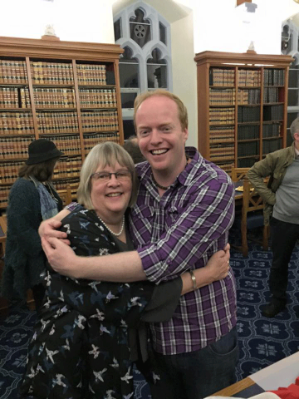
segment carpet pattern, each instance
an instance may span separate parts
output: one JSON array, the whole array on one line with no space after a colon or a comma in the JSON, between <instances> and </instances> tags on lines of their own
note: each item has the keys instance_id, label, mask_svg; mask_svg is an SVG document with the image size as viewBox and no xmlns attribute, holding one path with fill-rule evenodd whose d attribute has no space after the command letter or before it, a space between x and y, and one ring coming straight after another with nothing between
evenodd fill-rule
<instances>
[{"instance_id":1,"label":"carpet pattern","mask_svg":"<svg viewBox=\"0 0 299 399\"><path fill-rule=\"evenodd\" d=\"M237 367L236 373L239 380L299 350L299 319L296 315L294 307L299 304L299 290L297 289L299 281L299 244L293 254L289 268L289 282L288 291L289 297L287 308L273 319L268 319L261 316L260 306L269 299L268 278L272 257L271 252L265 252L257 245L250 244L249 258L243 258L242 254L236 251L231 250L231 264L236 276L237 286L238 312L238 328L240 352L240 361ZM25 365L27 347L36 316L34 312L23 309L13 308L6 318L0 316L0 399L18 399L17 388L22 376ZM135 389L135 399L150 399L149 389L141 374L135 369L134 373Z\"/></svg>"}]
</instances>

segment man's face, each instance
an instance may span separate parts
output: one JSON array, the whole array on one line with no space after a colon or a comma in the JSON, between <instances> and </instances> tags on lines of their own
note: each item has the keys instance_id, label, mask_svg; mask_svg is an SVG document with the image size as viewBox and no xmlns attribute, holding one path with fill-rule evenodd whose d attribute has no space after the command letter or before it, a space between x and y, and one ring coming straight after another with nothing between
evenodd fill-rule
<instances>
[{"instance_id":1,"label":"man's face","mask_svg":"<svg viewBox=\"0 0 299 399\"><path fill-rule=\"evenodd\" d=\"M149 162L153 170L158 173L163 172L175 177L180 173L186 162L185 153L185 143L188 137L188 129L182 129L178 115L178 108L176 103L170 98L163 96L154 96L145 100L140 106L136 114L136 123L138 143L141 151L144 156Z\"/></svg>"}]
</instances>

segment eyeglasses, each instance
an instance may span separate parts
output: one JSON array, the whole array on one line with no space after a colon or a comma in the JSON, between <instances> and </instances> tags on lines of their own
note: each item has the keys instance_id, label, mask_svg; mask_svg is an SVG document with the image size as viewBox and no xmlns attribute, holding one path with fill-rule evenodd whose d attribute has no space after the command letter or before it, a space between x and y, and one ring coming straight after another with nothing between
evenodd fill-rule
<instances>
[{"instance_id":1,"label":"eyeglasses","mask_svg":"<svg viewBox=\"0 0 299 399\"><path fill-rule=\"evenodd\" d=\"M111 179L112 175L115 175L115 178L119 181L125 182L129 180L131 180L132 176L131 172L127 170L122 170L124 171L114 172L105 172L107 171L100 172L96 172L91 175L91 178L93 178L98 181L104 183L108 182Z\"/></svg>"}]
</instances>

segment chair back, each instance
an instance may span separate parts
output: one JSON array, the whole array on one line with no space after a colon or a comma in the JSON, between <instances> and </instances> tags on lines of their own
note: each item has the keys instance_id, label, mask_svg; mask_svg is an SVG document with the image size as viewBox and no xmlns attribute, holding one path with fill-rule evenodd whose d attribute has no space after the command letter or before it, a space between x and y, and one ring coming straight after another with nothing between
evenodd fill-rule
<instances>
[{"instance_id":1,"label":"chair back","mask_svg":"<svg viewBox=\"0 0 299 399\"><path fill-rule=\"evenodd\" d=\"M1 251L1 255L2 257L5 253L5 248L7 232L7 217L6 215L2 215L1 217L0 215L0 237Z\"/></svg>"},{"instance_id":2,"label":"chair back","mask_svg":"<svg viewBox=\"0 0 299 399\"><path fill-rule=\"evenodd\" d=\"M247 231L251 229L263 226L263 238L262 243L258 242L262 245L264 250L268 250L268 242L269 230L267 226L264 226L264 219L263 214L264 204L263 200L254 187L247 178L246 174L249 168L235 168L232 174L232 178L235 178L234 182L242 182L243 189L242 202L242 210L239 220L236 213L236 221L240 223L241 233L241 238L242 244L241 249L243 256L247 256L248 252Z\"/></svg>"},{"instance_id":3,"label":"chair back","mask_svg":"<svg viewBox=\"0 0 299 399\"><path fill-rule=\"evenodd\" d=\"M250 168L248 167L246 168L232 168L231 178L233 182L240 182L238 181L243 180Z\"/></svg>"},{"instance_id":4,"label":"chair back","mask_svg":"<svg viewBox=\"0 0 299 399\"><path fill-rule=\"evenodd\" d=\"M72 202L72 194L70 185L68 183L65 190L57 190L58 195L59 195L62 200L64 207Z\"/></svg>"}]
</instances>

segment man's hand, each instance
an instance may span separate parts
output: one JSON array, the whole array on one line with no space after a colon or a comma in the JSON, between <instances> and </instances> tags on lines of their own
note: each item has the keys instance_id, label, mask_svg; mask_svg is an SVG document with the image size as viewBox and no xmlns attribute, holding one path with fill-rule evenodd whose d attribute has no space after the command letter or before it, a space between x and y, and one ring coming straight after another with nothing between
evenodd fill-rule
<instances>
[{"instance_id":1,"label":"man's hand","mask_svg":"<svg viewBox=\"0 0 299 399\"><path fill-rule=\"evenodd\" d=\"M57 230L61 225L61 222L55 219L51 218L42 222L40 226L38 231L41 238L43 238L47 240L50 238L59 238L67 244L70 245L69 239L68 241L67 238L67 234L64 232Z\"/></svg>"},{"instance_id":2,"label":"man's hand","mask_svg":"<svg viewBox=\"0 0 299 399\"><path fill-rule=\"evenodd\" d=\"M53 237L48 237L47 238L42 237L41 240L43 249L45 253L52 268L57 272L61 274L76 278L79 278L79 274L76 267L78 262L76 262L78 258L70 247L64 243L61 239Z\"/></svg>"},{"instance_id":3,"label":"man's hand","mask_svg":"<svg viewBox=\"0 0 299 399\"><path fill-rule=\"evenodd\" d=\"M227 244L223 251L219 251L212 256L209 260L206 266L207 270L209 273L212 281L211 282L220 280L225 278L228 274L230 267L229 263L230 255L230 246L231 245Z\"/></svg>"}]
</instances>

